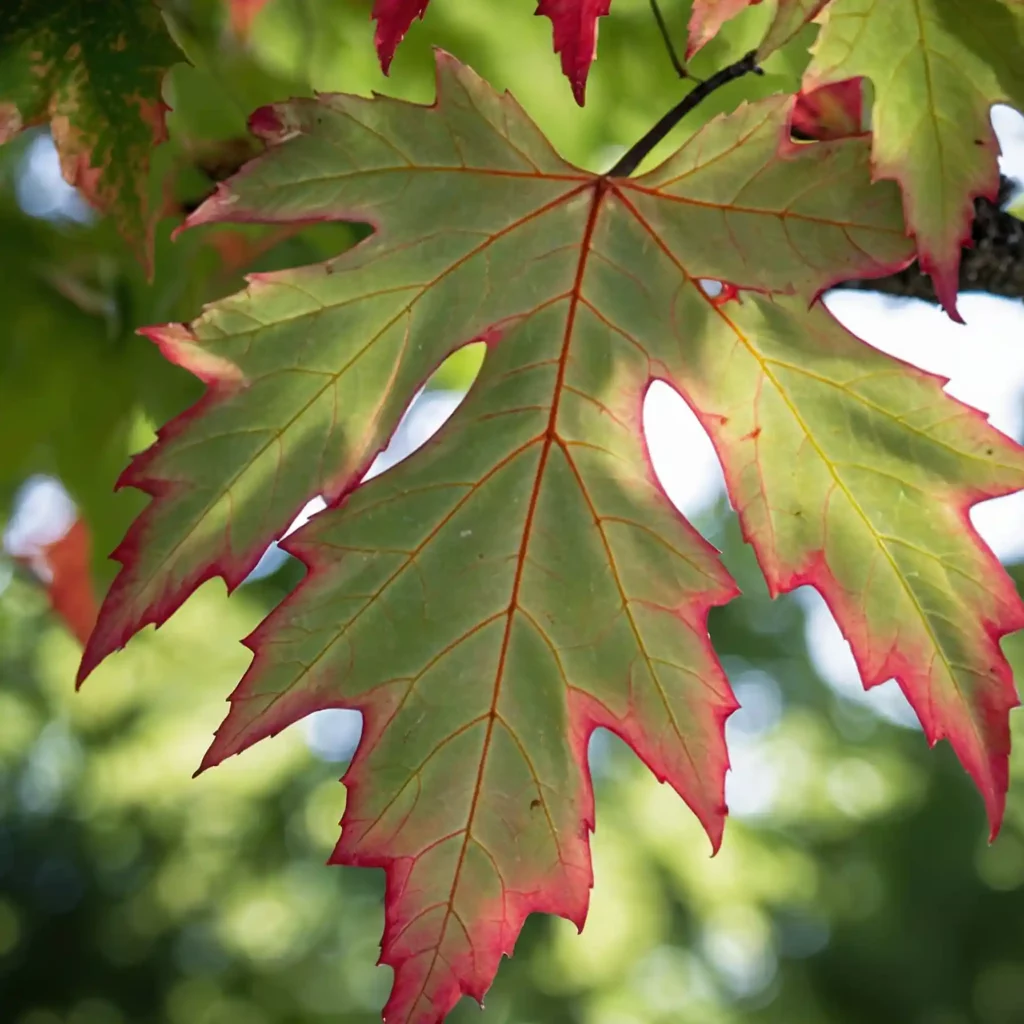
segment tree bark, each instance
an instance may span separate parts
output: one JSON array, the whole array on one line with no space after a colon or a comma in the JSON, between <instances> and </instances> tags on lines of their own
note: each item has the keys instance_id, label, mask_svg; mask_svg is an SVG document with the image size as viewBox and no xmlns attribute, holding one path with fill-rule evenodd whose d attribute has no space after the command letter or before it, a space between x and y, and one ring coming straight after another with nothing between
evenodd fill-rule
<instances>
[{"instance_id":1,"label":"tree bark","mask_svg":"<svg viewBox=\"0 0 1024 1024\"><path fill-rule=\"evenodd\" d=\"M1014 183L1004 177L1000 181L1000 193L996 203L982 198L975 201L976 214L972 232L973 247L962 249L959 289L964 292L980 292L1020 300L1024 299L1024 222L1006 211L1004 207L1016 190ZM930 278L922 273L916 262L904 271L881 279L847 282L839 286L937 302Z\"/></svg>"}]
</instances>

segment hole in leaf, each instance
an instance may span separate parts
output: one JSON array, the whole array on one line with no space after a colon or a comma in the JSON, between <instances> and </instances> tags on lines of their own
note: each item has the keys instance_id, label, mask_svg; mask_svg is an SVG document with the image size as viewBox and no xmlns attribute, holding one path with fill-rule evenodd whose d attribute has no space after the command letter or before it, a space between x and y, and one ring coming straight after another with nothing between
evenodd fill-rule
<instances>
[{"instance_id":1,"label":"hole in leaf","mask_svg":"<svg viewBox=\"0 0 1024 1024\"><path fill-rule=\"evenodd\" d=\"M309 716L303 722L306 742L311 752L322 760L329 762L348 762L354 753L361 736L363 720L361 712L351 709L335 708L319 711Z\"/></svg>"},{"instance_id":2,"label":"hole in leaf","mask_svg":"<svg viewBox=\"0 0 1024 1024\"><path fill-rule=\"evenodd\" d=\"M447 358L428 379L407 408L387 447L375 459L363 480L368 480L401 462L429 440L451 416L464 398L480 369L486 349L485 342L473 342L462 347ZM275 541L270 546L244 582L248 583L265 578L279 570L290 558ZM308 502L283 535L288 536L303 525L314 515L326 508L326 501L318 494Z\"/></svg>"},{"instance_id":3,"label":"hole in leaf","mask_svg":"<svg viewBox=\"0 0 1024 1024\"><path fill-rule=\"evenodd\" d=\"M462 347L446 359L430 377L408 406L386 449L377 456L364 478L368 480L403 461L435 435L461 403L480 370L486 349L486 343L476 342ZM348 762L353 755L361 736L363 722L361 713L351 709L328 709L308 716L302 724L307 745L316 756L327 762ZM246 583L266 577L280 569L291 557L273 542L247 579ZM309 501L290 526L285 535L293 532L327 506L320 495Z\"/></svg>"},{"instance_id":4,"label":"hole in leaf","mask_svg":"<svg viewBox=\"0 0 1024 1024\"><path fill-rule=\"evenodd\" d=\"M706 295L711 298L718 298L722 293L724 286L722 282L714 279L698 279L697 284Z\"/></svg>"},{"instance_id":5,"label":"hole in leaf","mask_svg":"<svg viewBox=\"0 0 1024 1024\"><path fill-rule=\"evenodd\" d=\"M724 491L724 481L719 461L707 433L683 398L664 381L654 380L643 399L643 426L647 448L658 482L670 500L682 514L689 518L696 516L710 508Z\"/></svg>"}]
</instances>

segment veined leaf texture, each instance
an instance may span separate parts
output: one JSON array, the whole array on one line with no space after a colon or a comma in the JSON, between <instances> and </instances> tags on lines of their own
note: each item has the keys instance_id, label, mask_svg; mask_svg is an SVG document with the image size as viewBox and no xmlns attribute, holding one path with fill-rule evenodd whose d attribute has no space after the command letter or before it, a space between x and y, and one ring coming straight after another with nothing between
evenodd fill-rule
<instances>
[{"instance_id":1,"label":"veined leaf texture","mask_svg":"<svg viewBox=\"0 0 1024 1024\"><path fill-rule=\"evenodd\" d=\"M260 109L250 123L268 148L193 214L189 223L353 221L374 225L370 238L323 264L253 276L246 291L212 305L195 322L147 329L164 354L208 383L205 398L161 430L156 446L136 458L121 480L153 497L115 555L123 563L83 657L82 676L146 624L163 622L201 582L217 574L236 587L310 496L324 493L330 506L282 544L308 566L307 578L247 641L255 655L203 764L206 768L324 707L358 708L365 733L351 767L337 863L384 867L388 891L382 961L396 970L387 1021L435 1024L464 993L481 998L530 911L557 913L583 925L592 878L588 842L595 815L585 752L594 727L612 729L692 807L717 847L724 823L725 720L736 704L707 636L706 613L737 593L716 552L675 511L656 482L640 429L643 398L653 379L676 387L707 428L725 469L730 496L773 593L809 583L821 591L852 645L867 686L895 675L933 740L948 736L999 825L1007 783L1008 711L1017 699L998 638L1024 624L1024 610L1008 578L968 522L971 504L1024 487L1023 453L979 414L944 394L940 380L867 347L832 318L817 297L836 281L889 274L914 258L896 183L872 181L872 139L863 135L803 144L790 139L795 98L761 100L710 122L659 168L635 179L593 175L564 162L518 106L442 53L433 107L333 94ZM452 351L482 338L488 351L472 391L434 441L392 471L359 483L419 387ZM715 298L705 281L729 286Z\"/></svg>"}]
</instances>

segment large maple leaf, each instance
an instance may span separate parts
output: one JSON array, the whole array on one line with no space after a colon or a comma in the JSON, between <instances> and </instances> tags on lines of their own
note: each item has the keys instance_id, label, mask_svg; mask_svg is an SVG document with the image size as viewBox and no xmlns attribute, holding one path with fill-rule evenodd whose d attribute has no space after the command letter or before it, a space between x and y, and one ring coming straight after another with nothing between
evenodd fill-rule
<instances>
[{"instance_id":1,"label":"large maple leaf","mask_svg":"<svg viewBox=\"0 0 1024 1024\"><path fill-rule=\"evenodd\" d=\"M163 622L202 581L218 574L235 587L311 495L325 493L330 507L283 543L310 569L303 583L246 642L256 654L204 761L206 768L322 707L358 708L364 715L364 736L345 778L349 791L335 862L384 867L388 883L382 960L396 971L385 1019L403 1024L438 1023L463 992L481 998L529 912L549 911L583 924L592 877L587 843L595 812L584 754L594 727L612 729L693 808L717 846L723 829L724 721L736 704L707 638L706 612L736 593L714 550L675 512L656 482L641 435L642 401L653 378L676 386L706 423L725 466L730 492L774 592L810 582L824 594L853 645L867 685L895 674L933 739L947 735L983 791L995 826L1006 788L1007 709L1016 700L998 637L1024 623L1021 601L965 515L971 503L1024 486L1022 451L925 375L860 343L813 300L840 277L883 275L911 259L895 185L870 183L869 143L862 137L799 145L789 141L793 99L764 100L709 123L660 169L634 180L591 175L563 162L515 103L442 54L436 104L426 108L381 98L326 96L263 108L251 121L269 147L194 214L191 222L357 220L375 225L372 237L325 264L253 277L247 291L212 305L192 326L170 325L148 331L167 356L208 382L207 396L168 426L122 478L154 497L115 555L123 564L83 658L82 675L145 624ZM359 484L422 382L456 348L482 337L488 353L470 394L433 442L393 470ZM740 301L713 299L705 280L726 281Z\"/></svg>"},{"instance_id":2,"label":"large maple leaf","mask_svg":"<svg viewBox=\"0 0 1024 1024\"><path fill-rule=\"evenodd\" d=\"M0 145L28 126L49 123L64 176L97 209L112 216L120 231L134 244L147 267L151 261L153 217L147 198L147 174L152 147L166 139L165 110L160 89L167 68L182 57L167 33L157 7L147 0L109 0L87 4L77 0L5 0L0 11Z\"/></svg>"},{"instance_id":3,"label":"large maple leaf","mask_svg":"<svg viewBox=\"0 0 1024 1024\"><path fill-rule=\"evenodd\" d=\"M822 27L805 81L809 88L857 77L870 77L874 88L873 121L873 160L876 177L898 180L903 192L908 225L916 237L921 267L932 275L940 301L955 318L961 247L970 242L976 195L996 199L999 185L998 144L990 122L990 109L994 103L1009 103L1024 111L1024 5L1015 0L834 0L825 8Z\"/></svg>"}]
</instances>

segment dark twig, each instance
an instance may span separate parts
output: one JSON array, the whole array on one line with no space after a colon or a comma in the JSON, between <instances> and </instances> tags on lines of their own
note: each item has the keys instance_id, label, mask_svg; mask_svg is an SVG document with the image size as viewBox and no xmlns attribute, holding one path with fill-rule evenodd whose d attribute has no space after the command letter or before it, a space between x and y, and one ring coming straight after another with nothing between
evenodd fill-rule
<instances>
[{"instance_id":1,"label":"dark twig","mask_svg":"<svg viewBox=\"0 0 1024 1024\"><path fill-rule=\"evenodd\" d=\"M668 52L673 67L680 78L685 79L692 77L678 57L667 26L659 7L657 0L650 0L650 5L664 43Z\"/></svg>"},{"instance_id":2,"label":"dark twig","mask_svg":"<svg viewBox=\"0 0 1024 1024\"><path fill-rule=\"evenodd\" d=\"M980 198L975 201L975 218L972 228L972 247L962 249L959 286L961 292L982 292L1007 298L1024 299L1024 223L1003 208L1011 199L1015 191L1014 183L1003 177L998 198L995 202ZM878 292L895 296L922 299L933 303L937 302L931 280L915 263L899 273L879 279L845 282L838 287Z\"/></svg>"},{"instance_id":3,"label":"dark twig","mask_svg":"<svg viewBox=\"0 0 1024 1024\"><path fill-rule=\"evenodd\" d=\"M633 173L642 161L667 135L681 120L711 94L730 82L751 73L764 74L756 62L756 51L750 51L744 57L719 71L693 88L677 105L670 110L639 140L633 145L607 173L609 177L626 177Z\"/></svg>"}]
</instances>

